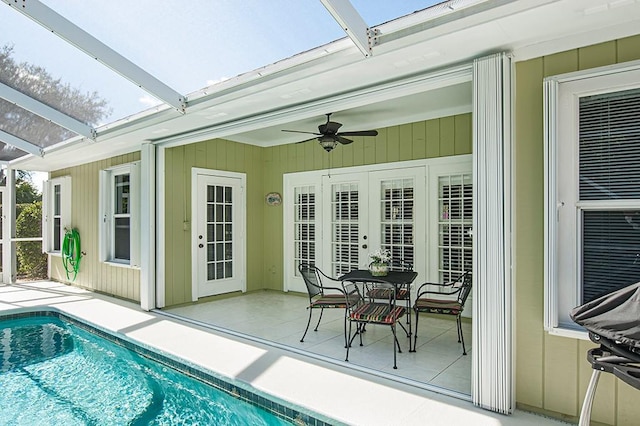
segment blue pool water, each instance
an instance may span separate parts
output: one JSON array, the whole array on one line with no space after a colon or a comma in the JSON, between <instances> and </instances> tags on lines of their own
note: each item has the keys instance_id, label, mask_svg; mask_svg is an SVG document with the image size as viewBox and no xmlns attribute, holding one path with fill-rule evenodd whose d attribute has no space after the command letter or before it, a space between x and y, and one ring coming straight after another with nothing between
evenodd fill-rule
<instances>
[{"instance_id":1,"label":"blue pool water","mask_svg":"<svg viewBox=\"0 0 640 426\"><path fill-rule=\"evenodd\" d=\"M150 360L136 353L55 317L30 317L0 321L0 424L5 425L259 425L291 425L269 412L163 365Z\"/></svg>"}]
</instances>

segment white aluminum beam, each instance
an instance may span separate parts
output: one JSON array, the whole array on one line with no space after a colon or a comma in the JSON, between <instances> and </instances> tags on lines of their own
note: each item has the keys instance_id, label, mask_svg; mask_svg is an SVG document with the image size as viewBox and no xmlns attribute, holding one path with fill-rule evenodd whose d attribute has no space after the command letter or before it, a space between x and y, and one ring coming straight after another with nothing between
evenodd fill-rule
<instances>
[{"instance_id":1,"label":"white aluminum beam","mask_svg":"<svg viewBox=\"0 0 640 426\"><path fill-rule=\"evenodd\" d=\"M320 0L327 10L344 30L349 37L355 44L365 57L370 57L372 54L372 43L371 39L372 33L365 21L353 6L349 0Z\"/></svg>"},{"instance_id":2,"label":"white aluminum beam","mask_svg":"<svg viewBox=\"0 0 640 426\"><path fill-rule=\"evenodd\" d=\"M32 143L25 140L12 135L0 129L0 141L13 146L21 150L40 157L44 157L44 150L40 147Z\"/></svg>"},{"instance_id":3,"label":"white aluminum beam","mask_svg":"<svg viewBox=\"0 0 640 426\"><path fill-rule=\"evenodd\" d=\"M5 3L71 44L159 99L184 113L186 106L186 98L182 95L114 50L45 5L37 0L1 0Z\"/></svg>"},{"instance_id":4,"label":"white aluminum beam","mask_svg":"<svg viewBox=\"0 0 640 426\"><path fill-rule=\"evenodd\" d=\"M51 107L0 82L0 97L20 107L56 124L83 136L87 138L95 140L96 130L84 123L69 116Z\"/></svg>"}]
</instances>

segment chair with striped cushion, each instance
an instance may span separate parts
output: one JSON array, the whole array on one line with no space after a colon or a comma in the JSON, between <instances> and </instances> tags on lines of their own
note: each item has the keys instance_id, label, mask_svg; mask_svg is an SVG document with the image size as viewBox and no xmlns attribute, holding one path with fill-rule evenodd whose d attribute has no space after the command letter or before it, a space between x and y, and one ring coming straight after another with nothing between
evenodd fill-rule
<instances>
[{"instance_id":1,"label":"chair with striped cushion","mask_svg":"<svg viewBox=\"0 0 640 426\"><path fill-rule=\"evenodd\" d=\"M336 308L345 310L344 328L345 336L345 347L346 345L346 323L347 301L347 296L343 289L339 287L328 287L323 284L323 280L337 282L337 281L329 277L313 265L302 263L298 268L307 288L309 299L309 304L307 308L309 312L308 322L300 342L303 342L308 330L311 320L312 313L314 309L320 309L320 314L314 330L316 332L321 321L324 309ZM356 293L351 293L348 298L352 303L356 304L360 295Z\"/></svg>"},{"instance_id":2,"label":"chair with striped cushion","mask_svg":"<svg viewBox=\"0 0 640 426\"><path fill-rule=\"evenodd\" d=\"M465 303L470 293L472 285L472 275L471 271L467 271L458 277L454 282L442 284L430 283L424 283L419 287L413 308L415 313L415 326L413 352L416 348L419 314L424 313L456 316L458 336L458 343L462 342L463 355L467 354L462 331L461 320L461 313L463 312ZM439 290L429 290L436 286Z\"/></svg>"},{"instance_id":3,"label":"chair with striped cushion","mask_svg":"<svg viewBox=\"0 0 640 426\"><path fill-rule=\"evenodd\" d=\"M398 288L395 296L397 301L403 301L406 306L406 322L409 326L407 329L401 322L400 324L409 339L411 335L411 284L406 287ZM375 283L367 283L366 287L366 295L371 301L380 300L387 300L392 296L390 292L395 290L387 287L381 287ZM391 264L391 270L408 271L413 271L413 264L402 260L393 260Z\"/></svg>"},{"instance_id":4,"label":"chair with striped cushion","mask_svg":"<svg viewBox=\"0 0 640 426\"><path fill-rule=\"evenodd\" d=\"M347 350L345 362L349 360L349 350L354 339L359 334L360 346L364 346L362 337L365 324L378 324L390 326L393 334L393 350L394 358L393 368L397 370L396 352L402 352L396 336L396 325L406 312L406 307L396 304L396 295L395 286L388 284L386 289L389 297L387 301L360 301L356 303L352 303L348 300L348 321L349 319ZM343 282L343 287L346 294L352 294L359 291L359 287L355 283L347 282ZM353 322L357 324L355 332L352 335L352 326Z\"/></svg>"}]
</instances>

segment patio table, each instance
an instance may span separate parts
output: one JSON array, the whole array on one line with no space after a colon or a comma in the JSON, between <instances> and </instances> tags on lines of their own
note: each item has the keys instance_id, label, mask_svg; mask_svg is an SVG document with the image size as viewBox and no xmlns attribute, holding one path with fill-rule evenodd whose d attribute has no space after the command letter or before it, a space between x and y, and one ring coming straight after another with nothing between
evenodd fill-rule
<instances>
[{"instance_id":1,"label":"patio table","mask_svg":"<svg viewBox=\"0 0 640 426\"><path fill-rule=\"evenodd\" d=\"M337 278L340 281L348 281L354 283L380 283L394 285L396 293L405 286L409 290L411 285L417 276L417 272L413 271L390 271L384 276L373 276L369 270L362 269L364 270L353 270ZM408 337L411 337L412 331L411 326L411 322L409 321ZM409 292L409 299L408 306L410 310L411 300L410 291ZM409 339L409 351L412 352L411 339ZM400 322L401 327L405 327Z\"/></svg>"}]
</instances>

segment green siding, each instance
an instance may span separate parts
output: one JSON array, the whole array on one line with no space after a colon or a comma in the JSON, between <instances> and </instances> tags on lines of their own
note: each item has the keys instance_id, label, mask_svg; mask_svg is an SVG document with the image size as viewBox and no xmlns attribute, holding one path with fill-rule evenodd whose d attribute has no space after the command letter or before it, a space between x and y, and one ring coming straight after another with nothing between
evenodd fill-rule
<instances>
[{"instance_id":1,"label":"green siding","mask_svg":"<svg viewBox=\"0 0 640 426\"><path fill-rule=\"evenodd\" d=\"M81 287L122 298L136 301L140 301L140 274L138 269L114 266L99 261L98 249L99 237L99 171L114 166L140 160L140 153L136 152L74 167L58 170L51 173L51 178L66 176L71 176L72 188L72 226L78 229L81 237L82 251L86 253L82 259L78 274L73 284ZM64 282L68 282L60 256L50 256L51 274L52 279Z\"/></svg>"},{"instance_id":2,"label":"green siding","mask_svg":"<svg viewBox=\"0 0 640 426\"><path fill-rule=\"evenodd\" d=\"M516 298L516 401L521 407L575 418L579 413L591 370L586 358L586 350L592 346L589 342L549 335L543 331L543 207L544 203L543 124L542 86L544 77L627 61L640 59L640 35L628 38L604 43L521 62L516 64L516 80L514 170L514 204L515 214L514 245L516 268L515 282ZM592 416L593 421L609 424L635 425L640 414L640 406L637 402L637 391L610 377L600 382Z\"/></svg>"},{"instance_id":3,"label":"green siding","mask_svg":"<svg viewBox=\"0 0 640 426\"><path fill-rule=\"evenodd\" d=\"M165 297L166 307L191 301L191 262L190 229L183 224L191 220L191 167L198 167L247 173L247 287L249 291L263 289L281 290L283 286L283 207L268 207L264 202L264 196L270 192L283 192L283 173L363 165L426 158L428 153L426 141L431 141L433 145L428 157L471 154L471 114L463 114L455 116L381 129L375 138L354 137L354 144L338 147L328 154L313 142L261 148L223 140L213 140L166 150L166 172L165 176L167 188L166 219L166 286ZM440 134L444 134L448 137L441 141Z\"/></svg>"}]
</instances>

